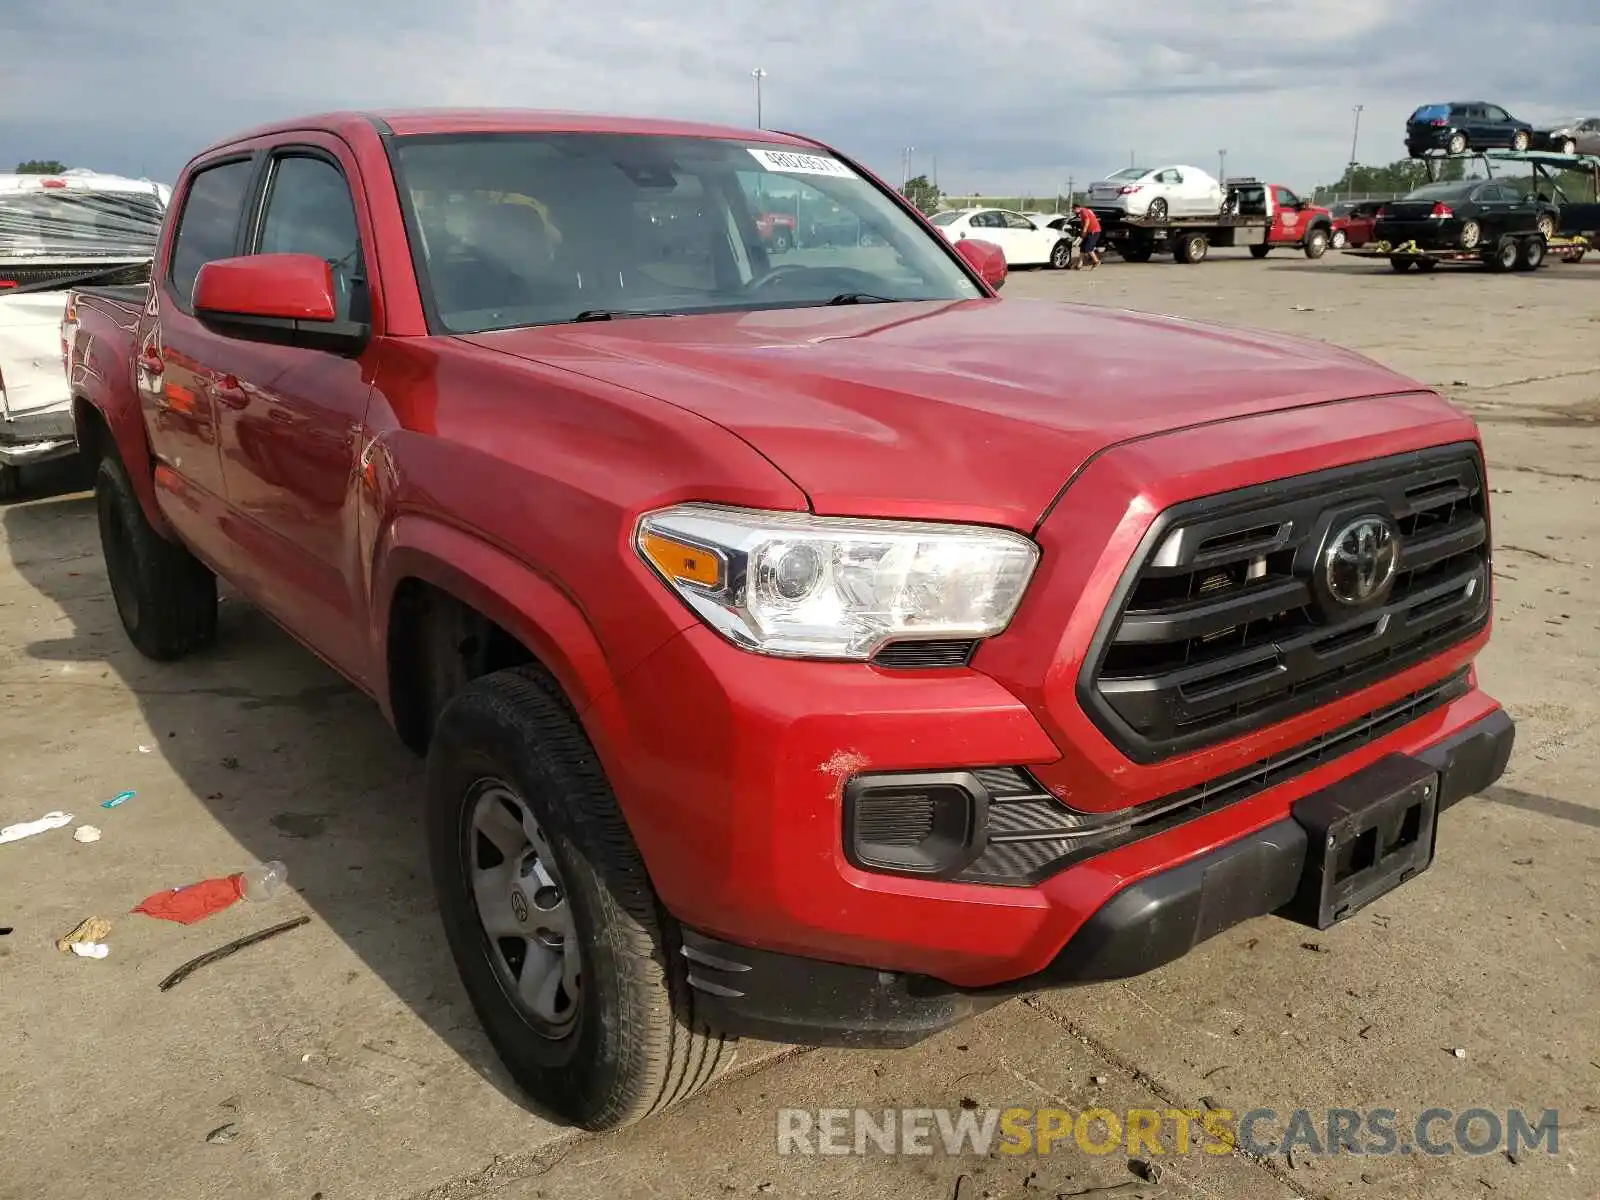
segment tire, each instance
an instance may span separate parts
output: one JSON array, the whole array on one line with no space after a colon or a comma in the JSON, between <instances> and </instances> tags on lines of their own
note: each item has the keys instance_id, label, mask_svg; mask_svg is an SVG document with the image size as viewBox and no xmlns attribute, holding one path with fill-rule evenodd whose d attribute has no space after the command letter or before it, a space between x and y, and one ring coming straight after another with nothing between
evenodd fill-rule
<instances>
[{"instance_id":1,"label":"tire","mask_svg":"<svg viewBox=\"0 0 1600 1200\"><path fill-rule=\"evenodd\" d=\"M1531 142L1530 134L1525 130L1518 130L1513 134L1510 147L1513 151L1520 152L1528 150Z\"/></svg>"},{"instance_id":2,"label":"tire","mask_svg":"<svg viewBox=\"0 0 1600 1200\"><path fill-rule=\"evenodd\" d=\"M1556 236L1556 219L1548 213L1539 216L1536 223L1536 227L1540 235L1547 241Z\"/></svg>"},{"instance_id":3,"label":"tire","mask_svg":"<svg viewBox=\"0 0 1600 1200\"><path fill-rule=\"evenodd\" d=\"M1531 236L1521 240L1518 250L1517 269L1524 271L1536 271L1543 265L1546 257L1546 247L1544 239L1540 236Z\"/></svg>"},{"instance_id":4,"label":"tire","mask_svg":"<svg viewBox=\"0 0 1600 1200\"><path fill-rule=\"evenodd\" d=\"M1416 260L1415 264L1416 270L1420 273L1429 273L1435 271L1440 264L1436 259L1423 258Z\"/></svg>"},{"instance_id":5,"label":"tire","mask_svg":"<svg viewBox=\"0 0 1600 1200\"><path fill-rule=\"evenodd\" d=\"M1148 263L1154 256L1154 247L1147 246L1128 246L1121 250L1121 257L1126 261L1132 263Z\"/></svg>"},{"instance_id":6,"label":"tire","mask_svg":"<svg viewBox=\"0 0 1600 1200\"><path fill-rule=\"evenodd\" d=\"M1398 273L1404 273L1409 271L1413 265L1413 260L1404 257L1394 256L1389 259L1389 263L1392 269Z\"/></svg>"},{"instance_id":7,"label":"tire","mask_svg":"<svg viewBox=\"0 0 1600 1200\"><path fill-rule=\"evenodd\" d=\"M1050 267L1059 270L1068 268L1071 264L1072 258L1072 250L1071 243L1066 240L1059 240L1052 248L1049 260Z\"/></svg>"},{"instance_id":8,"label":"tire","mask_svg":"<svg viewBox=\"0 0 1600 1200\"><path fill-rule=\"evenodd\" d=\"M1510 271L1516 267L1521 257L1521 252L1515 239L1508 237L1502 237L1495 247L1486 253L1485 260L1489 269L1498 272Z\"/></svg>"},{"instance_id":9,"label":"tire","mask_svg":"<svg viewBox=\"0 0 1600 1200\"><path fill-rule=\"evenodd\" d=\"M1169 208L1168 201L1162 197L1156 197L1151 201L1146 214L1148 219L1162 224L1167 221L1169 214Z\"/></svg>"},{"instance_id":10,"label":"tire","mask_svg":"<svg viewBox=\"0 0 1600 1200\"><path fill-rule=\"evenodd\" d=\"M1464 133L1457 132L1452 134L1447 144L1448 153L1455 155L1464 154L1468 147L1468 139Z\"/></svg>"},{"instance_id":11,"label":"tire","mask_svg":"<svg viewBox=\"0 0 1600 1200\"><path fill-rule=\"evenodd\" d=\"M426 768L426 826L434 883L447 938L465 988L485 1031L513 1078L538 1105L585 1129L600 1131L626 1126L688 1097L714 1077L728 1044L697 1021L677 924L662 907L599 762L576 719L538 668L519 667L486 675L472 682L443 708L432 742ZM567 992L568 939L555 938L562 981L550 996L567 995L570 1012L563 1027L544 1020L512 996L531 965L524 956L513 979L505 946L521 940L528 954L536 940L551 949L550 932L526 940L515 934L492 938L485 928L478 896L494 892L471 878L495 844L482 835L484 813L510 842L525 834L530 846L515 859L523 868L508 874L509 906L490 910L492 921L511 913L519 932L542 913L562 912L556 928L568 930L577 952L570 965L577 995ZM537 880L533 900L515 904L528 879ZM551 904L537 899L554 889Z\"/></svg>"},{"instance_id":12,"label":"tire","mask_svg":"<svg viewBox=\"0 0 1600 1200\"><path fill-rule=\"evenodd\" d=\"M112 453L100 462L95 481L96 504L103 555L116 609L130 640L143 656L156 660L173 660L210 645L216 637L218 600L215 575L183 546L165 538L149 524L120 460Z\"/></svg>"},{"instance_id":13,"label":"tire","mask_svg":"<svg viewBox=\"0 0 1600 1200\"><path fill-rule=\"evenodd\" d=\"M780 229L774 231L771 241L771 252L779 254L787 253L791 248L792 242L788 230Z\"/></svg>"},{"instance_id":14,"label":"tire","mask_svg":"<svg viewBox=\"0 0 1600 1200\"><path fill-rule=\"evenodd\" d=\"M1174 261L1183 264L1197 264L1204 261L1208 254L1209 244L1204 234L1190 233L1181 236L1177 241L1173 251Z\"/></svg>"},{"instance_id":15,"label":"tire","mask_svg":"<svg viewBox=\"0 0 1600 1200\"><path fill-rule=\"evenodd\" d=\"M21 468L10 464L0 464L0 502L9 502L15 499L21 494L22 486L22 477Z\"/></svg>"},{"instance_id":16,"label":"tire","mask_svg":"<svg viewBox=\"0 0 1600 1200\"><path fill-rule=\"evenodd\" d=\"M1251 257L1258 259L1263 259L1267 257L1271 249L1270 245L1252 245L1248 247Z\"/></svg>"},{"instance_id":17,"label":"tire","mask_svg":"<svg viewBox=\"0 0 1600 1200\"><path fill-rule=\"evenodd\" d=\"M1309 259L1319 259L1325 255L1330 243L1330 237L1327 228L1319 226L1310 231L1306 238L1303 249L1305 256Z\"/></svg>"},{"instance_id":18,"label":"tire","mask_svg":"<svg viewBox=\"0 0 1600 1200\"><path fill-rule=\"evenodd\" d=\"M1470 251L1479 247L1482 240L1482 228L1479 222L1469 219L1463 223L1458 235L1458 244L1461 249Z\"/></svg>"},{"instance_id":19,"label":"tire","mask_svg":"<svg viewBox=\"0 0 1600 1200\"><path fill-rule=\"evenodd\" d=\"M1331 247L1336 250L1344 250L1348 244L1348 236L1345 230L1335 230L1330 240Z\"/></svg>"},{"instance_id":20,"label":"tire","mask_svg":"<svg viewBox=\"0 0 1600 1200\"><path fill-rule=\"evenodd\" d=\"M1577 145L1574 139L1568 138L1562 141L1559 148L1559 152L1566 155L1574 155L1577 151Z\"/></svg>"}]
</instances>

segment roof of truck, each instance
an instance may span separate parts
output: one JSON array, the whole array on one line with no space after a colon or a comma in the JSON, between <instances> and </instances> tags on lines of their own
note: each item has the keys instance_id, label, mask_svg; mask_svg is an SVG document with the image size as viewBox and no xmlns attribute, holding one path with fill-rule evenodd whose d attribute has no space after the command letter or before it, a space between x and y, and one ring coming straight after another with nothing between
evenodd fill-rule
<instances>
[{"instance_id":1,"label":"roof of truck","mask_svg":"<svg viewBox=\"0 0 1600 1200\"><path fill-rule=\"evenodd\" d=\"M398 135L480 133L613 133L746 140L814 147L812 142L794 135L772 131L676 120L563 111L508 108L421 108L371 111L341 111L295 117L245 130L207 148L202 154L247 140L276 134L319 130L344 135L356 127L375 126L381 131Z\"/></svg>"}]
</instances>

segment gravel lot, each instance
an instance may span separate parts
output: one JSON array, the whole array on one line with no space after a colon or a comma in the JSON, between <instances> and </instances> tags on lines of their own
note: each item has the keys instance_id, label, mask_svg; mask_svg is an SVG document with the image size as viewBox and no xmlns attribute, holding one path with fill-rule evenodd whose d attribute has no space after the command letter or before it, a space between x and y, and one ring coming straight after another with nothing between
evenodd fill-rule
<instances>
[{"instance_id":1,"label":"gravel lot","mask_svg":"<svg viewBox=\"0 0 1600 1200\"><path fill-rule=\"evenodd\" d=\"M0 1197L176 1198L205 1196L514 1198L738 1195L950 1198L966 1172L975 1197L1048 1196L1131 1182L1123 1154L971 1158L779 1157L773 1132L779 1106L1075 1107L1388 1108L1413 1116L1428 1107L1561 1110L1559 1154L1348 1157L1167 1156L1165 1196L1593 1199L1600 1189L1600 827L1595 568L1600 552L1600 264L1556 265L1530 276L1447 269L1423 278L1335 254L1317 263L1284 252L1260 263L1226 250L1199 267L1110 262L1097 272L1016 274L1005 295L1068 299L1306 333L1358 348L1449 393L1483 422L1495 495L1497 629L1481 675L1520 721L1517 752L1502 784L1448 814L1431 871L1306 950L1308 931L1270 918L1221 936L1180 963L1136 981L1015 1001L908 1052L878 1054L743 1048L735 1074L683 1109L614 1138L581 1138L524 1111L499 1070L459 990L434 916L417 821L419 770L367 703L253 609L225 601L220 649L202 660L160 668L127 646L107 594L90 499L68 478L1 512L0 825L61 808L105 831L91 846L58 832L0 848L0 1010ZM149 892L271 859L284 859L298 894L265 906L240 905L193 928L119 916ZM158 992L156 982L192 954L304 911L312 923ZM56 953L51 941L93 913L112 917L111 957L95 963ZM111 812L97 802L130 788L137 797Z\"/></svg>"}]
</instances>

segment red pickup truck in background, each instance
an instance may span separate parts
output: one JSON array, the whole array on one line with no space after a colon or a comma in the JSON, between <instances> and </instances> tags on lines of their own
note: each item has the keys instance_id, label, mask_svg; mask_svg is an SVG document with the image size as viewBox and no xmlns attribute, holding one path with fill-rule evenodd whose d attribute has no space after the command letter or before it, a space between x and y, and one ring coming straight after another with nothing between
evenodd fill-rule
<instances>
[{"instance_id":1,"label":"red pickup truck in background","mask_svg":"<svg viewBox=\"0 0 1600 1200\"><path fill-rule=\"evenodd\" d=\"M1011 993L1141 974L1239 922L1270 912L1327 927L1430 866L1439 814L1500 776L1513 743L1512 721L1478 686L1473 661L1490 635L1489 489L1476 425L1432 390L1326 343L1099 308L997 299L1004 266L994 247L950 245L892 189L829 147L789 135L640 120L492 111L314 117L256 130L204 151L182 172L147 287L75 291L64 325L77 440L92 461L109 588L129 637L153 659L199 651L215 637L219 575L378 702L406 744L427 756L427 837L447 940L477 1014L516 1079L545 1107L591 1129L628 1123L691 1093L713 1075L731 1036L852 1045L907 1045ZM836 205L873 234L854 245L768 256L757 200L776 181L807 205Z\"/></svg>"}]
</instances>

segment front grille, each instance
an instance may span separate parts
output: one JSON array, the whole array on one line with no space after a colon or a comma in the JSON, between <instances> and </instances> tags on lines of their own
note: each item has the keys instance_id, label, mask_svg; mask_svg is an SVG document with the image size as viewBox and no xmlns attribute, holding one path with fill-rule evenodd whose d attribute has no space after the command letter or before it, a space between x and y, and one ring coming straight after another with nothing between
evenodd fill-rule
<instances>
[{"instance_id":1,"label":"front grille","mask_svg":"<svg viewBox=\"0 0 1600 1200\"><path fill-rule=\"evenodd\" d=\"M880 649L871 660L875 666L896 669L932 669L966 666L976 646L976 642L969 639L945 639L947 640L905 641L891 643Z\"/></svg>"},{"instance_id":2,"label":"front grille","mask_svg":"<svg viewBox=\"0 0 1600 1200\"><path fill-rule=\"evenodd\" d=\"M1030 886L1086 859L1216 812L1288 781L1381 738L1461 697L1469 690L1467 672L1461 671L1322 735L1214 779L1127 810L1090 814L1067 808L1023 768L991 768L976 772L989 791L986 844L982 854L953 877L959 881L1004 886Z\"/></svg>"},{"instance_id":3,"label":"front grille","mask_svg":"<svg viewBox=\"0 0 1600 1200\"><path fill-rule=\"evenodd\" d=\"M1488 620L1490 573L1489 524L1481 461L1473 445L1456 445L1309 475L1178 505L1161 514L1143 541L1098 631L1078 687L1080 702L1102 732L1133 761L1149 763L1227 740L1339 698L1415 664L1478 632ZM1352 522L1371 515L1390 520L1399 555L1391 590L1363 604L1346 605L1333 598L1322 575L1329 541Z\"/></svg>"}]
</instances>

